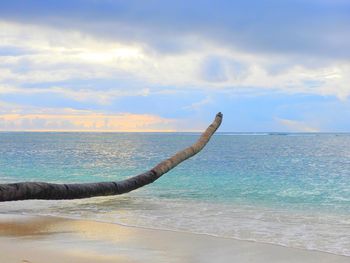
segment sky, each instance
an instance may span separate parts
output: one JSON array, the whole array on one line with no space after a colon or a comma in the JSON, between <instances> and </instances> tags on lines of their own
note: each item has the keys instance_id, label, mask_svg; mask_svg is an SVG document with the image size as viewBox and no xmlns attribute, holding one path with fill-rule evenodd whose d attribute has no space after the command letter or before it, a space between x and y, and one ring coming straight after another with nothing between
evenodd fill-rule
<instances>
[{"instance_id":1,"label":"sky","mask_svg":"<svg viewBox=\"0 0 350 263\"><path fill-rule=\"evenodd\" d=\"M199 131L205 128L219 111L224 113L224 121L219 131L234 132L350 132L350 1L344 0L193 0L189 1L143 0L55 0L0 1L0 131Z\"/></svg>"}]
</instances>

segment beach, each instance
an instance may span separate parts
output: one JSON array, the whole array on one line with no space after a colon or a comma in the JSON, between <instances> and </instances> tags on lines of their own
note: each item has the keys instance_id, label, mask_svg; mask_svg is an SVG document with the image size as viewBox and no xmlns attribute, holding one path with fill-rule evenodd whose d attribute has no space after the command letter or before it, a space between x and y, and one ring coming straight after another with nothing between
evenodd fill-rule
<instances>
[{"instance_id":1,"label":"beach","mask_svg":"<svg viewBox=\"0 0 350 263\"><path fill-rule=\"evenodd\" d=\"M103 263L112 262L218 262L286 262L290 263L295 262L349 262L349 257L341 256L322 252L289 248L282 246L217 237L207 235L124 226L116 224L98 222L87 220L79 220L55 217L16 215L0 215L0 262L9 263L27 262L36 263L49 262L53 263L58 262L99 262Z\"/></svg>"}]
</instances>

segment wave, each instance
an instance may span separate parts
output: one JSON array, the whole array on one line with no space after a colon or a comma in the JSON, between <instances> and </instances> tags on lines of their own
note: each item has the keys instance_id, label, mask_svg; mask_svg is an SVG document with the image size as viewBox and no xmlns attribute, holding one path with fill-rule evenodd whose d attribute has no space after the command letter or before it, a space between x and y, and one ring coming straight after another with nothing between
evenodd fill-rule
<instances>
[{"instance_id":1,"label":"wave","mask_svg":"<svg viewBox=\"0 0 350 263\"><path fill-rule=\"evenodd\" d=\"M280 245L289 247L321 251L350 257L350 215L340 215L302 211L291 211L273 208L234 204L223 204L173 199L160 200L155 198L149 198L134 196L126 197L106 197L75 201L34 201L3 203L1 213L55 216L96 221L119 224L127 226L194 233L243 240Z\"/></svg>"}]
</instances>

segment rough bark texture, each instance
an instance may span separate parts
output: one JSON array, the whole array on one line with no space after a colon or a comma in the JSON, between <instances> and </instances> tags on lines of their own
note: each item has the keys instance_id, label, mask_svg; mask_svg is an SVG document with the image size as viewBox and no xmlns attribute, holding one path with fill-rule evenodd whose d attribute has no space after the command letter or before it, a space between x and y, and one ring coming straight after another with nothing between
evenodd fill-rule
<instances>
[{"instance_id":1,"label":"rough bark texture","mask_svg":"<svg viewBox=\"0 0 350 263\"><path fill-rule=\"evenodd\" d=\"M172 169L185 160L193 156L203 149L222 122L222 114L218 113L214 121L201 136L195 144L177 153L173 156L161 162L149 171L122 181L116 182L102 182L94 183L72 184L56 184L41 182L25 182L9 184L0 184L0 202L7 201L34 199L45 199L49 200L68 199L76 199L93 197L98 196L117 195L126 193L151 183L167 172Z\"/></svg>"}]
</instances>

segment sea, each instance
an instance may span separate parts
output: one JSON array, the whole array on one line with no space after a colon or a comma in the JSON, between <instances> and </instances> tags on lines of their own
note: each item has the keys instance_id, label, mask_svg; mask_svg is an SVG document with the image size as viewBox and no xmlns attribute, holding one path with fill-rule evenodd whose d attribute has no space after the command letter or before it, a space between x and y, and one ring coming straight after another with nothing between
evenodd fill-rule
<instances>
[{"instance_id":1,"label":"sea","mask_svg":"<svg viewBox=\"0 0 350 263\"><path fill-rule=\"evenodd\" d=\"M215 236L273 244L302 249L322 251L341 255L350 256L350 134L316 133L217 133L200 153L181 164L152 184L123 195L74 200L56 201L34 200L0 203L0 214L15 214L46 215L93 220L138 227L205 234ZM200 133L147 133L27 132L0 132L0 184L27 181L39 181L59 183L77 183L122 180L148 170L164 159L195 142Z\"/></svg>"}]
</instances>

